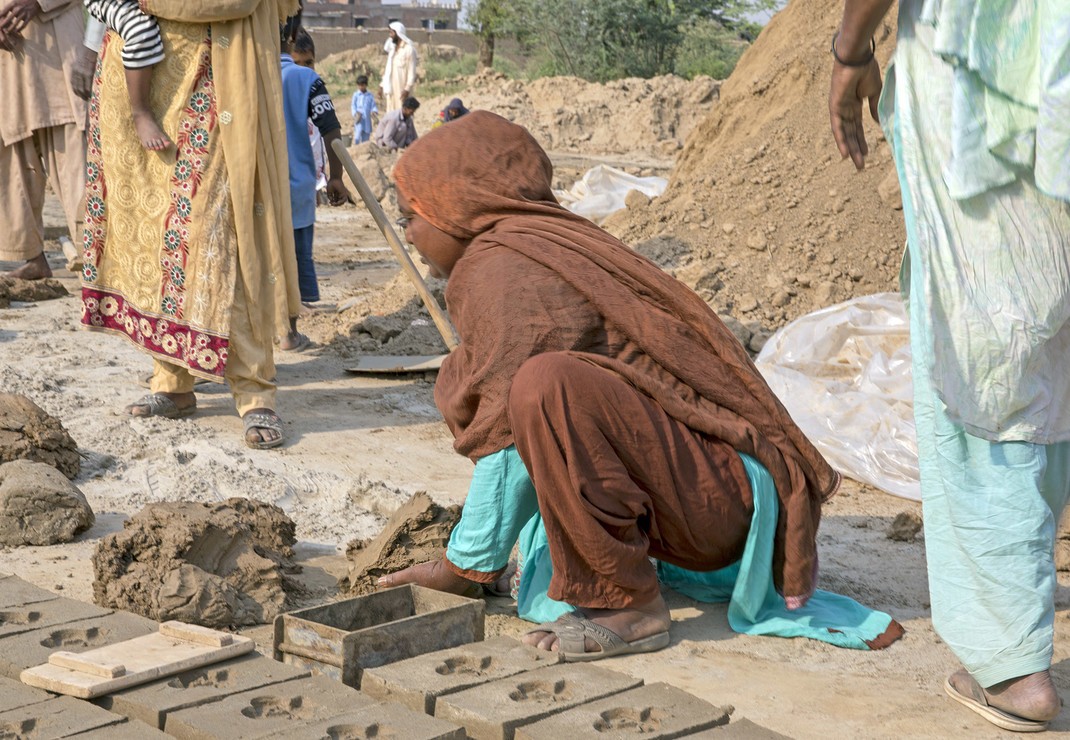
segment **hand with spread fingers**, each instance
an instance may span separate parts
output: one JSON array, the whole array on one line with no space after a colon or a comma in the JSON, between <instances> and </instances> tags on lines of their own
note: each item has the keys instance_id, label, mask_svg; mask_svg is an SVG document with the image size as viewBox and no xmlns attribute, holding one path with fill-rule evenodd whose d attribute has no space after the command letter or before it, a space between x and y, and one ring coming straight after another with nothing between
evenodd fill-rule
<instances>
[{"instance_id":1,"label":"hand with spread fingers","mask_svg":"<svg viewBox=\"0 0 1070 740\"><path fill-rule=\"evenodd\" d=\"M843 57L837 54L832 70L829 106L832 131L841 156L852 160L858 170L863 169L868 150L864 129L863 101L868 101L869 112L874 121L878 121L878 102L883 85L879 66L871 53L869 61L859 65L843 63Z\"/></svg>"}]
</instances>

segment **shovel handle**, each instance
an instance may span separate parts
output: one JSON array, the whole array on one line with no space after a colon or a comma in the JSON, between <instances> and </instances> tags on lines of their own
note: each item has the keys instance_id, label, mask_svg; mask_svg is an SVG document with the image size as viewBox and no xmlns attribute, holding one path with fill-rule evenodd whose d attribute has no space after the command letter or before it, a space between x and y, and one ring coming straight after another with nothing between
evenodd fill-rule
<instances>
[{"instance_id":1,"label":"shovel handle","mask_svg":"<svg viewBox=\"0 0 1070 740\"><path fill-rule=\"evenodd\" d=\"M403 270L413 283L422 301L428 310L447 347L451 351L457 348L459 340L453 325L431 292L408 252L393 228L385 212L351 158L341 138L332 141L332 146L370 213L401 265Z\"/></svg>"}]
</instances>

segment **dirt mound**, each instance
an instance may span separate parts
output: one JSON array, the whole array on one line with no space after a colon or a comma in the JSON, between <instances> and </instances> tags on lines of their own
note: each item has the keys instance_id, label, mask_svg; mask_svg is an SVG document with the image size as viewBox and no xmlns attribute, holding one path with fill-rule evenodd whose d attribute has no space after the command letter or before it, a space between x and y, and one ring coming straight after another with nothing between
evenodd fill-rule
<instances>
[{"instance_id":1,"label":"dirt mound","mask_svg":"<svg viewBox=\"0 0 1070 740\"><path fill-rule=\"evenodd\" d=\"M71 480L79 474L81 461L76 444L59 420L49 415L26 396L4 393L0 393L0 464L20 459L44 463L53 466Z\"/></svg>"},{"instance_id":2,"label":"dirt mound","mask_svg":"<svg viewBox=\"0 0 1070 740\"><path fill-rule=\"evenodd\" d=\"M158 621L174 619L217 628L231 628L268 622L286 609L288 592L297 592L297 586L288 576L296 571L292 547L296 541L294 523L276 506L242 498L233 498L215 505L186 502L150 504L126 523L122 531L102 538L93 557L95 601L98 605L132 611Z\"/></svg>"},{"instance_id":3,"label":"dirt mound","mask_svg":"<svg viewBox=\"0 0 1070 740\"><path fill-rule=\"evenodd\" d=\"M372 540L355 540L349 543L346 555L349 562L349 576L338 584L352 593L360 594L374 591L379 577L413 565L441 557L449 540L453 528L459 520L461 511L459 506L442 507L432 501L426 493L419 492L393 514L380 535Z\"/></svg>"},{"instance_id":4,"label":"dirt mound","mask_svg":"<svg viewBox=\"0 0 1070 740\"><path fill-rule=\"evenodd\" d=\"M0 278L0 308L6 308L11 301L32 302L55 299L69 295L62 283L54 278L48 278L41 280L26 280L5 276Z\"/></svg>"},{"instance_id":5,"label":"dirt mound","mask_svg":"<svg viewBox=\"0 0 1070 740\"><path fill-rule=\"evenodd\" d=\"M697 290L720 313L733 315L753 328L774 329L807 312L854 296L895 288L905 235L892 155L877 126L871 121L866 131L871 150L865 171L857 175L849 162L841 162L830 133L827 100L830 61L828 46L843 9L840 0L793 0L765 28L721 88L719 104L691 133L672 173L664 196L610 216L604 227L644 252L644 241L656 237L688 245L690 261L675 253L675 274ZM894 19L877 29L878 59L885 63L894 48Z\"/></svg>"},{"instance_id":6,"label":"dirt mound","mask_svg":"<svg viewBox=\"0 0 1070 740\"><path fill-rule=\"evenodd\" d=\"M56 469L43 463L18 460L0 465L0 546L47 545L69 542L78 534L90 528L95 521L95 517L83 494Z\"/></svg>"},{"instance_id":7,"label":"dirt mound","mask_svg":"<svg viewBox=\"0 0 1070 740\"><path fill-rule=\"evenodd\" d=\"M461 91L433 97L422 94L419 83L414 93L421 103L415 117L418 133L427 133L441 111L453 97L460 97L470 110L489 110L526 127L547 150L597 156L624 155L641 164L647 159L652 166L661 166L676 155L689 135L716 104L721 83L705 76L689 80L670 75L647 79L632 78L597 84L574 77L550 77L528 82L491 71L446 81ZM319 66L326 79L346 84L358 74L378 73L384 59L372 46L331 55ZM347 100L337 99L336 108L347 137L353 129ZM378 84L373 79L371 90Z\"/></svg>"},{"instance_id":8,"label":"dirt mound","mask_svg":"<svg viewBox=\"0 0 1070 740\"><path fill-rule=\"evenodd\" d=\"M673 157L691 132L706 116L717 100L720 83L707 76L689 80L670 75L647 79L625 79L599 84L572 77L541 78L530 82L509 79L498 73L489 72L464 78L464 92L420 100L422 104L416 115L417 130L425 133L452 97L460 97L469 109L490 110L527 128L545 149L592 155L614 154L660 159Z\"/></svg>"}]
</instances>

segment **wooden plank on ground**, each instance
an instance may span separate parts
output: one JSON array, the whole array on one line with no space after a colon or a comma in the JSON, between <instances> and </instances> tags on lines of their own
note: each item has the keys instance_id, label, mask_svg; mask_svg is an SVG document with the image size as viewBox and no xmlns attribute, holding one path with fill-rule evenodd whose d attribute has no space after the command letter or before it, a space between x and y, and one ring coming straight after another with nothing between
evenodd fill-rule
<instances>
[{"instance_id":1,"label":"wooden plank on ground","mask_svg":"<svg viewBox=\"0 0 1070 740\"><path fill-rule=\"evenodd\" d=\"M84 699L92 698L191 669L223 661L254 650L255 642L249 638L178 622L161 623L159 632L90 650L75 655L61 651L54 653L49 663L26 669L19 677L24 684Z\"/></svg>"},{"instance_id":2,"label":"wooden plank on ground","mask_svg":"<svg viewBox=\"0 0 1070 740\"><path fill-rule=\"evenodd\" d=\"M440 355L424 356L420 355L406 356L375 356L370 355L358 357L355 365L344 368L346 372L356 374L392 374L421 373L437 370L441 367L443 360L449 355Z\"/></svg>"}]
</instances>

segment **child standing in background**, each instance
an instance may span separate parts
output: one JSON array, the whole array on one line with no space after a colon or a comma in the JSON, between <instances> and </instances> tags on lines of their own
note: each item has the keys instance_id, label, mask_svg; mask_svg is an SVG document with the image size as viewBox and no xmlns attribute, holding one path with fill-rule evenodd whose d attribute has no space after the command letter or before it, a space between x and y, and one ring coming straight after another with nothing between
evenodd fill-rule
<instances>
[{"instance_id":1,"label":"child standing in background","mask_svg":"<svg viewBox=\"0 0 1070 740\"><path fill-rule=\"evenodd\" d=\"M326 186L327 186L326 167L327 162L326 147L322 136L310 117L308 121L308 129L316 170L316 186L317 205L327 203ZM304 28L300 28L294 43L291 55L295 64L315 71L315 46L314 41L310 35Z\"/></svg>"},{"instance_id":2,"label":"child standing in background","mask_svg":"<svg viewBox=\"0 0 1070 740\"><path fill-rule=\"evenodd\" d=\"M359 75L357 79L357 90L353 95L351 105L351 111L354 121L353 146L369 140L372 132L372 114L379 114L374 95L367 90L368 80L367 75Z\"/></svg>"},{"instance_id":3,"label":"child standing in background","mask_svg":"<svg viewBox=\"0 0 1070 740\"><path fill-rule=\"evenodd\" d=\"M323 81L312 68L295 63L295 57L302 54L296 48L301 18L300 13L288 21L282 30L281 76L289 161L290 196L298 270L298 279L302 303L313 303L320 299L312 251L316 204L316 167L307 125L310 119L324 139L330 172L326 187L328 201L333 207L351 201L351 196L342 181L342 163L329 145L340 136L340 127L330 95ZM297 331L297 318L293 318L289 335L281 340L280 349L299 352L310 344L308 338Z\"/></svg>"}]
</instances>

